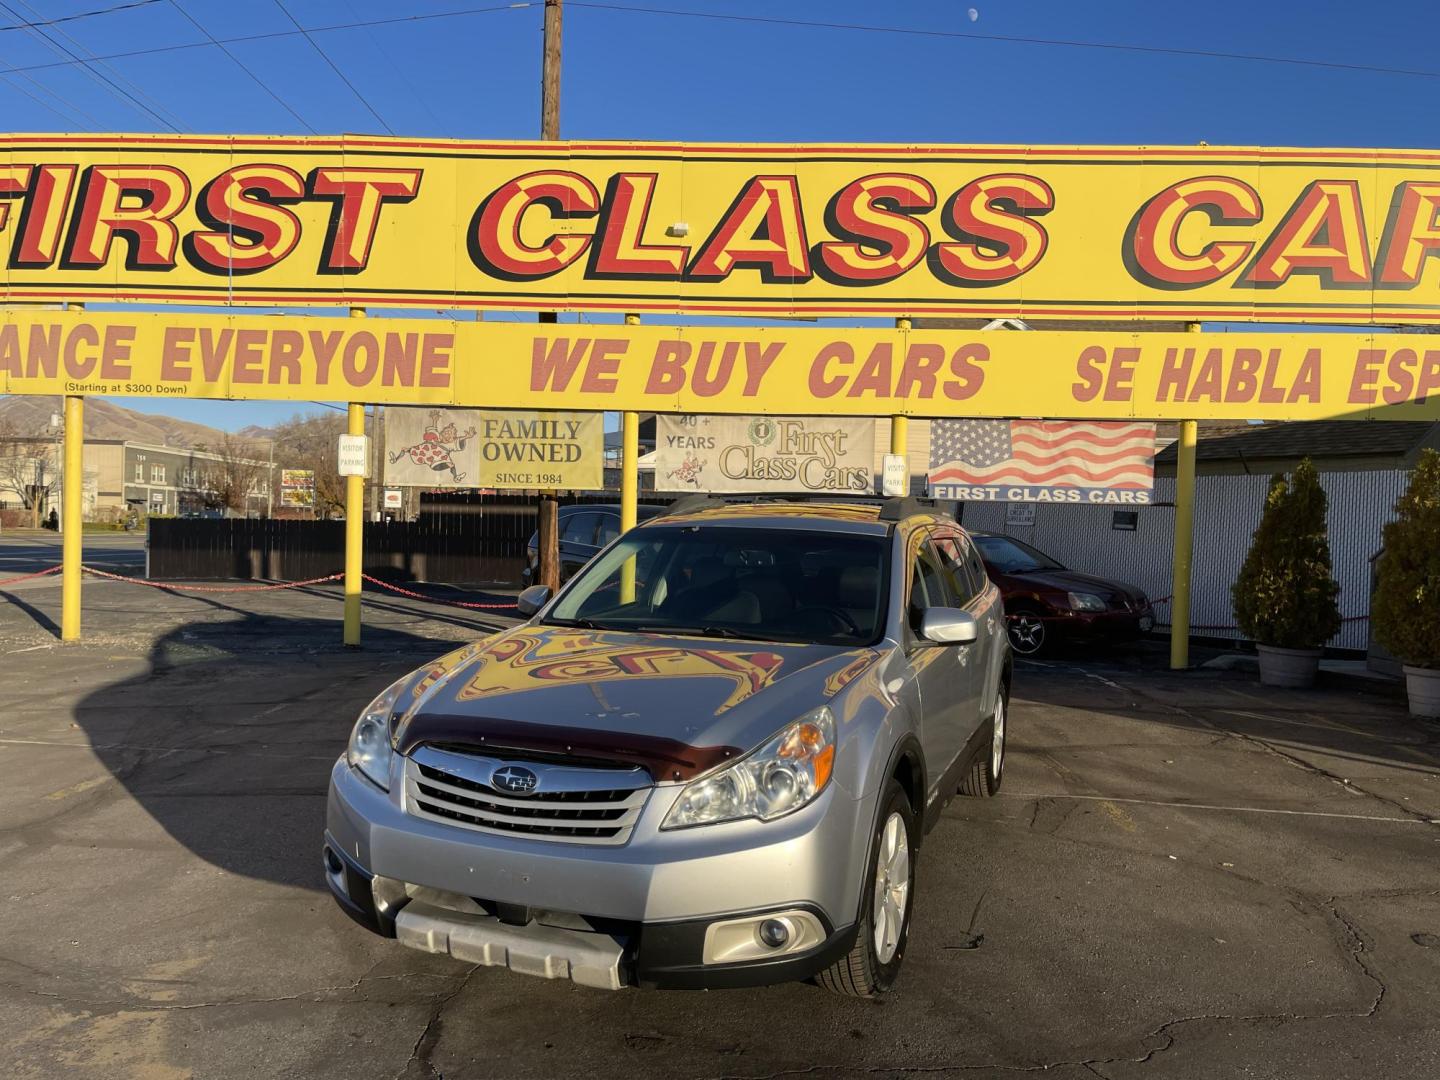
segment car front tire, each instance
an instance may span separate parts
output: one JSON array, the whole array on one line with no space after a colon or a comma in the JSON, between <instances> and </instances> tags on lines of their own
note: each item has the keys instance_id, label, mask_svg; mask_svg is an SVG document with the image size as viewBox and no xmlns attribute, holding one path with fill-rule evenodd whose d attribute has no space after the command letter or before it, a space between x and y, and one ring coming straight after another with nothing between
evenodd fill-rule
<instances>
[{"instance_id":1,"label":"car front tire","mask_svg":"<svg viewBox=\"0 0 1440 1080\"><path fill-rule=\"evenodd\" d=\"M898 975L906 948L915 888L916 827L914 813L904 789L892 778L884 791L883 807L872 840L867 876L862 885L863 896L859 932L850 953L816 977L820 986L839 994L856 997L869 997L889 990Z\"/></svg>"}]
</instances>

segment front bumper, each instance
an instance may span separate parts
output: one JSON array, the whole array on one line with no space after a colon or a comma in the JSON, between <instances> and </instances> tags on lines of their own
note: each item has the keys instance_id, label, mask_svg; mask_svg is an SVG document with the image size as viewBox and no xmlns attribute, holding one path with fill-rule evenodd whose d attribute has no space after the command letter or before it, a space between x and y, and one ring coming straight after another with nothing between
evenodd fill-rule
<instances>
[{"instance_id":1,"label":"front bumper","mask_svg":"<svg viewBox=\"0 0 1440 1080\"><path fill-rule=\"evenodd\" d=\"M834 782L813 804L775 822L744 821L666 832L658 828L680 788L655 787L628 842L612 847L487 834L415 817L403 808L400 794L383 792L350 769L342 757L332 772L325 851L327 881L341 908L369 929L411 946L479 963L597 986L714 987L756 985L803 979L829 966L853 946L865 850L853 838L871 833L873 799L854 799ZM801 913L813 929L800 950L737 963L707 963L706 936L714 925L776 913Z\"/></svg>"},{"instance_id":2,"label":"front bumper","mask_svg":"<svg viewBox=\"0 0 1440 1080\"><path fill-rule=\"evenodd\" d=\"M1055 619L1056 626L1068 634L1077 638L1120 640L1139 637L1153 629L1155 623L1152 610L1148 607L1140 610L1120 612L1109 611L1092 613L1067 611Z\"/></svg>"}]
</instances>

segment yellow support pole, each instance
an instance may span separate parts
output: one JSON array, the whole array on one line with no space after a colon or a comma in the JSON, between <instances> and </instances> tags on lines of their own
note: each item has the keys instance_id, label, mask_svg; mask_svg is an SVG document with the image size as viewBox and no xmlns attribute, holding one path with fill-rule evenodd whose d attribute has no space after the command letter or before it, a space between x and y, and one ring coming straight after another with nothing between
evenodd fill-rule
<instances>
[{"instance_id":1,"label":"yellow support pole","mask_svg":"<svg viewBox=\"0 0 1440 1080\"><path fill-rule=\"evenodd\" d=\"M1189 666L1190 613L1196 467L1197 421L1184 419L1180 424L1177 452L1171 611L1171 645L1170 666L1172 670L1186 670ZM1188 332L1201 332L1201 323L1187 324Z\"/></svg>"},{"instance_id":2,"label":"yellow support pole","mask_svg":"<svg viewBox=\"0 0 1440 1080\"><path fill-rule=\"evenodd\" d=\"M344 581L344 645L357 647L361 641L361 605L363 561L363 506L365 477L349 475L346 479L346 513ZM347 434L365 435L365 405L351 402L347 407ZM365 308L355 307L350 309L351 318L365 318Z\"/></svg>"},{"instance_id":3,"label":"yellow support pole","mask_svg":"<svg viewBox=\"0 0 1440 1080\"><path fill-rule=\"evenodd\" d=\"M891 416L890 443L890 454L906 457L906 464L907 492L910 474L908 456L908 416L896 414ZM912 326L911 319L907 317L896 318L896 328L901 331L908 332Z\"/></svg>"},{"instance_id":4,"label":"yellow support pole","mask_svg":"<svg viewBox=\"0 0 1440 1080\"><path fill-rule=\"evenodd\" d=\"M84 398L67 394L64 404L64 463L62 509L63 519L62 554L62 641L78 641L81 636L81 599L83 547L83 430Z\"/></svg>"},{"instance_id":5,"label":"yellow support pole","mask_svg":"<svg viewBox=\"0 0 1440 1080\"><path fill-rule=\"evenodd\" d=\"M638 520L638 505L639 413L634 411L627 411L622 414L621 500L620 525L622 533L634 528ZM632 557L622 564L620 583L620 603L632 603L635 598L635 562ZM627 314L624 321L628 325L639 325L641 316L635 314Z\"/></svg>"}]
</instances>

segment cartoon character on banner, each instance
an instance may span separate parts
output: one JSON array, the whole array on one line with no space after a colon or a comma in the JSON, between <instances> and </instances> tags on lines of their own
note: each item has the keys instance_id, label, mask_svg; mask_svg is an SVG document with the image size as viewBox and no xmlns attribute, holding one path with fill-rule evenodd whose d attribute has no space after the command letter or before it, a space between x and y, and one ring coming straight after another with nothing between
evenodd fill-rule
<instances>
[{"instance_id":1,"label":"cartoon character on banner","mask_svg":"<svg viewBox=\"0 0 1440 1080\"><path fill-rule=\"evenodd\" d=\"M699 490L701 477L706 461L696 457L693 451L688 451L680 466L668 472L667 478L676 479L682 484L687 484Z\"/></svg>"},{"instance_id":2,"label":"cartoon character on banner","mask_svg":"<svg viewBox=\"0 0 1440 1080\"><path fill-rule=\"evenodd\" d=\"M462 483L466 476L456 470L454 455L465 449L468 440L476 435L476 429L473 425L461 432L453 421L447 421L440 410L431 410L429 414L430 422L422 433L421 441L411 446L390 453L389 460L392 465L407 455L415 465L435 471L448 471L456 484Z\"/></svg>"}]
</instances>

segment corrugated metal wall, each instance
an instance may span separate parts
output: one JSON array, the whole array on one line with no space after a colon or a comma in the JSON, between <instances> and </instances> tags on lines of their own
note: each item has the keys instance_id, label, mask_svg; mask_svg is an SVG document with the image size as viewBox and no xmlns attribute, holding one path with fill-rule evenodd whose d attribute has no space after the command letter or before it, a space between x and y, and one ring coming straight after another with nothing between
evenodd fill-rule
<instances>
[{"instance_id":1,"label":"corrugated metal wall","mask_svg":"<svg viewBox=\"0 0 1440 1080\"><path fill-rule=\"evenodd\" d=\"M1172 592L1173 506L1141 507L1135 532L1112 529L1113 506L1037 504L1034 527L1006 526L1006 503L964 503L962 522L970 529L1010 534L1045 551L1072 568L1139 585L1152 597L1166 597ZM1270 477L1256 476L1202 476L1198 478L1192 593L1192 625L1207 635L1238 638L1229 592L1239 572L1261 514ZM1323 473L1321 477L1329 502L1328 525L1335 576L1341 587L1339 605L1344 616L1369 614L1370 558L1380 549L1382 525L1393 518L1393 505L1404 490L1410 475L1401 469L1384 471ZM1349 621L1329 644L1337 648L1366 649L1368 638L1368 621ZM1156 477L1156 502L1173 503L1175 479ZM1168 621L1168 607L1159 614Z\"/></svg>"}]
</instances>

